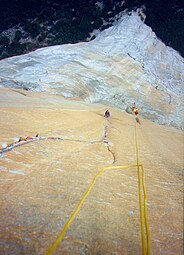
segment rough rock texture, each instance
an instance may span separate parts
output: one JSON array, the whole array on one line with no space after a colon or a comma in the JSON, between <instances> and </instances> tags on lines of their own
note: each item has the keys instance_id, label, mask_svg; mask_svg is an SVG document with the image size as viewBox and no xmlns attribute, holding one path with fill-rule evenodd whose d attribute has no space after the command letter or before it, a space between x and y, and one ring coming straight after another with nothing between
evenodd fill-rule
<instances>
[{"instance_id":1,"label":"rough rock texture","mask_svg":"<svg viewBox=\"0 0 184 255\"><path fill-rule=\"evenodd\" d=\"M77 101L70 102L57 95L47 95L20 90L4 89L0 88L0 142L10 144L17 138L21 136L34 136L38 133L41 137L62 137L64 140L46 140L31 142L0 155L0 168L1 180L0 195L1 199L0 214L0 254L13 255L27 254L32 255L45 254L48 248L58 235L73 212L82 196L89 186L94 176L101 167L109 165L128 165L136 162L134 129L135 125L135 117L110 107L111 115L110 123L102 116L107 108L102 105L86 105ZM104 173L98 180L94 188L82 207L79 213L54 254L63 255L76 254L103 254L110 255L141 254L141 246L137 184L137 173L135 168L128 170L117 170ZM140 163L144 164L146 175L147 201L149 224L151 235L151 254L160 255L166 254L174 255L183 253L183 195L182 191L183 187L182 175L183 167L183 134L177 129L162 127L140 117L141 125L137 124ZM110 152L104 140L105 129L107 132L107 138Z\"/></svg>"},{"instance_id":2,"label":"rough rock texture","mask_svg":"<svg viewBox=\"0 0 184 255\"><path fill-rule=\"evenodd\" d=\"M131 15L123 14L119 21L111 27L99 34L97 38L90 42L71 45L54 46L40 49L26 55L11 58L0 61L0 86L19 88L36 91L44 91L51 94L56 93L68 98L76 98L90 102L105 102L125 110L135 102L137 103L143 116L161 124L170 125L179 128L183 128L183 99L184 93L183 89L184 81L184 60L177 52L170 48L165 46L155 35L151 28L145 25L137 14L132 11Z\"/></svg>"}]
</instances>

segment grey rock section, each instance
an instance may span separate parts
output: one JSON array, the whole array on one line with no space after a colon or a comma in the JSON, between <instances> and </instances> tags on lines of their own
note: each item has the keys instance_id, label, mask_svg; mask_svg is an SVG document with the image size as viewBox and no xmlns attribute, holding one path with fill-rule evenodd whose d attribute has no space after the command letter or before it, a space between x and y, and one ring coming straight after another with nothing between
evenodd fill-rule
<instances>
[{"instance_id":1,"label":"grey rock section","mask_svg":"<svg viewBox=\"0 0 184 255\"><path fill-rule=\"evenodd\" d=\"M183 87L184 83L184 60L177 52L163 44L149 27L144 24L136 13L132 12L130 15L123 13L118 22L115 22L114 26L100 33L95 40L85 43L81 43L70 45L62 45L43 48L22 56L14 57L0 61L0 86L17 88L53 94L61 94L67 98L75 98L89 102L103 102L120 108L129 112L131 107L134 102L139 106L141 115L160 124L169 125L178 128L183 128L183 112L184 108L183 101L184 91Z\"/></svg>"}]
</instances>

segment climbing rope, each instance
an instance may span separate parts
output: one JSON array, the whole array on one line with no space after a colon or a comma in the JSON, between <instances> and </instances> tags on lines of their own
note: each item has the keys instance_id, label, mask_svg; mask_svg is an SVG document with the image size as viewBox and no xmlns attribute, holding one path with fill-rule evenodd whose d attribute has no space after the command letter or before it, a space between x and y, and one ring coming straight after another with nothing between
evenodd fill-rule
<instances>
[{"instance_id":1,"label":"climbing rope","mask_svg":"<svg viewBox=\"0 0 184 255\"><path fill-rule=\"evenodd\" d=\"M137 167L138 173L138 180L139 200L140 214L141 228L142 250L142 254L145 255L150 255L150 235L148 225L148 220L146 204L147 202L147 197L146 193L145 180L144 168L143 165L139 164L139 156L137 138L137 133L136 126L135 124L135 128L136 150L136 159L137 163L127 166L108 166L103 168L98 171L88 189L80 201L71 217L65 225L62 231L54 242L50 247L47 252L46 255L51 255L63 238L66 232L77 215L80 210L82 205L90 193L92 189L95 184L97 179L103 172L107 170L118 169L126 169L134 167ZM141 185L143 190L143 194L142 194L141 189ZM142 209L142 208L144 208L144 214ZM143 195L143 204L142 201L142 197ZM141 169L141 173L140 175L140 171Z\"/></svg>"},{"instance_id":2,"label":"climbing rope","mask_svg":"<svg viewBox=\"0 0 184 255\"><path fill-rule=\"evenodd\" d=\"M136 159L138 175L138 182L139 200L140 218L141 226L141 230L142 248L142 254L145 255L149 255L150 253L150 234L148 224L147 208L146 204L147 198L146 192L145 177L144 169L143 165L140 165L139 162L139 154L138 145L137 130L137 126L135 122L135 137L136 155ZM142 207L142 204L142 196L144 197L144 203ZM141 188L141 182L142 184L143 195L142 195ZM140 174L140 167L142 171L141 177ZM144 208L144 215L142 209L142 208ZM142 183L141 181L142 178Z\"/></svg>"}]
</instances>

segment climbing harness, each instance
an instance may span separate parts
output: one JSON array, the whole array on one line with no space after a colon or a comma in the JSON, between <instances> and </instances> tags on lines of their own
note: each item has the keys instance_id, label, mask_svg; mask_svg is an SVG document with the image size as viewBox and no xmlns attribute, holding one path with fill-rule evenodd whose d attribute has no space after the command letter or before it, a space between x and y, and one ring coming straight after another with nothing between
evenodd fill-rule
<instances>
[{"instance_id":1,"label":"climbing harness","mask_svg":"<svg viewBox=\"0 0 184 255\"><path fill-rule=\"evenodd\" d=\"M142 255L150 255L150 234L148 224L147 208L146 207L147 199L145 181L145 177L144 168L142 164L139 164L139 155L137 137L137 132L136 123L135 125L135 135L136 145L135 143L136 151L136 164L134 164L127 166L108 166L103 168L98 171L88 189L80 201L71 217L65 225L62 231L54 242L50 247L47 252L46 255L51 255L63 238L66 232L77 215L80 210L82 205L90 193L92 189L95 184L97 179L101 174L107 170L118 169L126 169L134 167L137 167L138 175L138 180L139 202L140 215L141 229L142 251ZM142 194L141 190L141 186L142 186L143 194Z\"/></svg>"}]
</instances>

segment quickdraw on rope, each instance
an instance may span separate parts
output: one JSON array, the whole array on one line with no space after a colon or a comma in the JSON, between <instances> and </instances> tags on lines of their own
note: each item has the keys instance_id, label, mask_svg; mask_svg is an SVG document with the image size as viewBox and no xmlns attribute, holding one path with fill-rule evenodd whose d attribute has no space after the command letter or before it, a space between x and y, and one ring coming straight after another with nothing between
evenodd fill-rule
<instances>
[{"instance_id":1,"label":"quickdraw on rope","mask_svg":"<svg viewBox=\"0 0 184 255\"><path fill-rule=\"evenodd\" d=\"M137 135L136 126L135 124L135 128L136 150L136 156L137 164L133 164L128 166L108 166L103 168L98 171L88 189L80 201L71 217L65 225L62 231L54 242L50 247L47 252L46 255L51 255L63 238L66 232L77 215L81 208L81 207L85 200L87 198L96 182L97 178L104 172L107 170L118 169L126 169L134 167L137 167L138 173L138 180L139 200L140 214L141 228L142 250L142 254L145 255L150 255L150 235L148 226L148 222L147 209L146 207L147 199L145 182L145 178L144 169L143 165L139 164L139 157L138 150ZM141 185L143 190L143 194L142 194L141 189ZM142 201L142 197L143 195L143 204ZM141 173L140 175L140 171L141 169Z\"/></svg>"}]
</instances>

